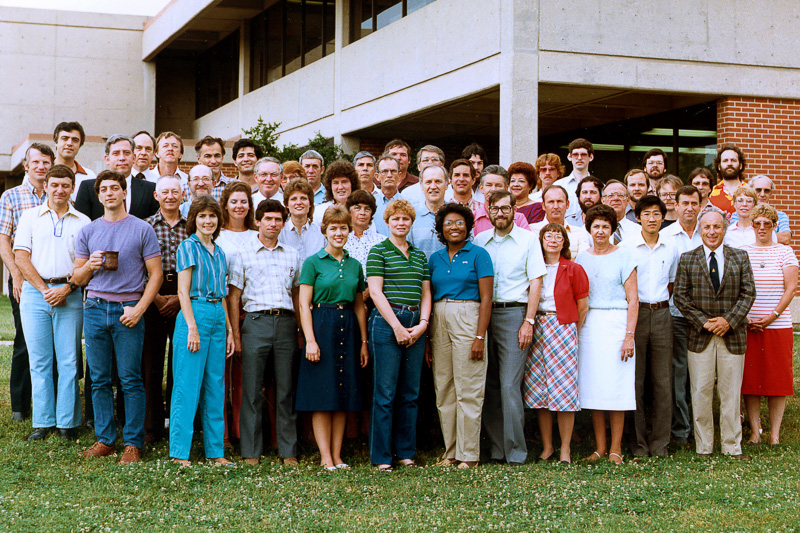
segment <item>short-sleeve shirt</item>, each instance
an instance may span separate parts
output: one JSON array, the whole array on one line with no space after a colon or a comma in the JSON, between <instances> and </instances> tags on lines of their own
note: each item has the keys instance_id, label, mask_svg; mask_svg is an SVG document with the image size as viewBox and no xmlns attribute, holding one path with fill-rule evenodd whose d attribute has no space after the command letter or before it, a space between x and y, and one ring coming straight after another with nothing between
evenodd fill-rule
<instances>
[{"instance_id":1,"label":"short-sleeve shirt","mask_svg":"<svg viewBox=\"0 0 800 533\"><path fill-rule=\"evenodd\" d=\"M228 270L224 252L218 245L214 245L214 252L213 256L206 247L199 239L195 233L179 245L177 252L177 271L180 272L193 267L191 288L189 294L190 298L205 298L218 299L227 296L227 278Z\"/></svg>"},{"instance_id":2,"label":"short-sleeve shirt","mask_svg":"<svg viewBox=\"0 0 800 533\"><path fill-rule=\"evenodd\" d=\"M646 243L642 234L632 235L619 245L630 250L637 264L637 279L638 295L640 302L653 303L658 303L669 300L668 283L674 283L680 255L670 239L660 234L656 245L652 248Z\"/></svg>"},{"instance_id":3,"label":"short-sleeve shirt","mask_svg":"<svg viewBox=\"0 0 800 533\"><path fill-rule=\"evenodd\" d=\"M345 250L362 265L363 272L366 278L366 265L369 252L374 245L381 242L388 237L382 235L375 231L374 226L370 226L362 235L359 239L354 232L350 233L347 241L344 247Z\"/></svg>"},{"instance_id":4,"label":"short-sleeve shirt","mask_svg":"<svg viewBox=\"0 0 800 533\"><path fill-rule=\"evenodd\" d=\"M729 215L735 213L735 208L733 202L733 197L724 187L724 180L722 180L714 186L708 196L709 202ZM741 183L739 187L746 186L746 183Z\"/></svg>"},{"instance_id":5,"label":"short-sleeve shirt","mask_svg":"<svg viewBox=\"0 0 800 533\"><path fill-rule=\"evenodd\" d=\"M303 261L325 247L327 242L321 231L320 225L313 222L309 219L301 228L300 234L290 218L286 223L279 236L279 242L295 249L300 255Z\"/></svg>"},{"instance_id":6,"label":"short-sleeve shirt","mask_svg":"<svg viewBox=\"0 0 800 533\"><path fill-rule=\"evenodd\" d=\"M67 212L60 219L55 211L50 208L46 202L40 206L27 210L21 215L14 239L14 250L22 249L30 253L31 262L38 273L43 278L60 278L71 274L74 268L76 240L80 229L90 223L90 219L78 211L70 204Z\"/></svg>"},{"instance_id":7,"label":"short-sleeve shirt","mask_svg":"<svg viewBox=\"0 0 800 533\"><path fill-rule=\"evenodd\" d=\"M14 239L18 223L23 212L34 207L42 205L47 199L46 193L43 193L41 197L37 196L34 188L27 175L26 175L21 185L12 188L2 193L0 197L0 234L7 235Z\"/></svg>"},{"instance_id":8,"label":"short-sleeve shirt","mask_svg":"<svg viewBox=\"0 0 800 533\"><path fill-rule=\"evenodd\" d=\"M367 277L382 277L384 281L383 286L383 292L389 302L399 305L415 306L420 305L423 281L430 281L430 275L426 258L424 252L408 243L408 258L392 243L389 238L371 248L367 263Z\"/></svg>"},{"instance_id":9,"label":"short-sleeve shirt","mask_svg":"<svg viewBox=\"0 0 800 533\"><path fill-rule=\"evenodd\" d=\"M629 248L619 247L615 251L604 255L593 255L587 252L583 252L577 256L576 262L583 267L589 279L589 309L627 309L628 305L624 285L630 275L636 267L636 259Z\"/></svg>"},{"instance_id":10,"label":"short-sleeve shirt","mask_svg":"<svg viewBox=\"0 0 800 533\"><path fill-rule=\"evenodd\" d=\"M417 206L416 218L408 235L408 241L416 247L422 250L429 259L434 252L444 249L445 245L439 239L435 227L436 214L429 210L427 205L423 204Z\"/></svg>"},{"instance_id":11,"label":"short-sleeve shirt","mask_svg":"<svg viewBox=\"0 0 800 533\"><path fill-rule=\"evenodd\" d=\"M88 259L94 251L119 251L119 268L115 272L102 269L95 271L88 285L89 297L95 297L118 302L138 300L145 286L147 277L146 260L161 256L160 244L152 227L144 221L129 215L119 221L109 221L101 217L84 226L79 232L76 247L76 258Z\"/></svg>"},{"instance_id":12,"label":"short-sleeve shirt","mask_svg":"<svg viewBox=\"0 0 800 533\"><path fill-rule=\"evenodd\" d=\"M262 244L256 233L234 257L229 267L229 284L242 290L242 300L245 312L253 312L271 309L293 310L292 289L298 286L302 262L300 255L297 250L280 242L271 250Z\"/></svg>"},{"instance_id":13,"label":"short-sleeve shirt","mask_svg":"<svg viewBox=\"0 0 800 533\"><path fill-rule=\"evenodd\" d=\"M466 242L465 246L454 254L452 261L450 259L448 249L442 249L432 254L429 260L432 296L435 302L445 298L463 300L480 301L479 279L494 276L494 270L489 253L484 249L470 242Z\"/></svg>"},{"instance_id":14,"label":"short-sleeve shirt","mask_svg":"<svg viewBox=\"0 0 800 533\"><path fill-rule=\"evenodd\" d=\"M187 239L186 226L186 220L183 215L173 227L165 220L160 209L153 215L144 220L153 227L161 247L162 268L164 273L173 273L177 272L176 256L177 250L181 243Z\"/></svg>"},{"instance_id":15,"label":"short-sleeve shirt","mask_svg":"<svg viewBox=\"0 0 800 533\"><path fill-rule=\"evenodd\" d=\"M255 236L257 235L258 231L248 229L241 232L223 229L215 241L216 244L221 247L225 254L227 266L230 268L234 255L238 254L240 249Z\"/></svg>"},{"instance_id":16,"label":"short-sleeve shirt","mask_svg":"<svg viewBox=\"0 0 800 533\"><path fill-rule=\"evenodd\" d=\"M770 247L761 247L753 245L746 245L741 248L748 253L750 259L756 291L756 299L748 314L748 320L759 320L771 314L776 308L783 296L785 288L783 269L789 266L798 266L798 260L791 247L780 244L776 244ZM789 307L766 328L768 329L792 328L792 317Z\"/></svg>"},{"instance_id":17,"label":"short-sleeve shirt","mask_svg":"<svg viewBox=\"0 0 800 533\"><path fill-rule=\"evenodd\" d=\"M365 288L364 276L360 263L352 257L345 251L342 260L337 262L324 248L304 261L300 278L300 284L313 286L313 303L350 304L355 300L356 292L363 292Z\"/></svg>"},{"instance_id":18,"label":"short-sleeve shirt","mask_svg":"<svg viewBox=\"0 0 800 533\"><path fill-rule=\"evenodd\" d=\"M483 232L475 237L474 241L476 245L484 247L491 256L494 272L493 301L507 303L527 303L529 299L530 283L534 279L542 277L546 274L545 264L538 236L534 236L532 232L513 225L511 232L502 237L498 237L495 230Z\"/></svg>"}]
</instances>

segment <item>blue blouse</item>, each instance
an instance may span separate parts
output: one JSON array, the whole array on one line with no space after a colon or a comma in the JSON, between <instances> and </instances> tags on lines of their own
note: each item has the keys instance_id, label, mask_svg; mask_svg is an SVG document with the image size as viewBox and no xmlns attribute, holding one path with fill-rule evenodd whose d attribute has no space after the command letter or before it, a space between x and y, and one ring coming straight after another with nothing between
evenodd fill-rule
<instances>
[{"instance_id":1,"label":"blue blouse","mask_svg":"<svg viewBox=\"0 0 800 533\"><path fill-rule=\"evenodd\" d=\"M177 268L179 272L193 267L191 288L189 294L191 298L201 298L221 299L227 295L227 282L228 270L225 255L221 247L215 244L213 257L206 247L199 239L195 233L181 243L177 251Z\"/></svg>"},{"instance_id":2,"label":"blue blouse","mask_svg":"<svg viewBox=\"0 0 800 533\"><path fill-rule=\"evenodd\" d=\"M447 248L435 252L430 256L429 265L433 300L438 301L445 298L464 300L480 301L479 279L494 276L493 266L491 257L485 249L468 241L462 249L455 253L451 263Z\"/></svg>"}]
</instances>

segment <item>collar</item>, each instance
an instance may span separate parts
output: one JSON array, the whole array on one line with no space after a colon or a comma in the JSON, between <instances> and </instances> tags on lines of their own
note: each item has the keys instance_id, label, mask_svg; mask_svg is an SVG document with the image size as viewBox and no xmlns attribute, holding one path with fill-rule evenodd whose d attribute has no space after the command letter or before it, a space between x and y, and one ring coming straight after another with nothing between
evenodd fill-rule
<instances>
[{"instance_id":1,"label":"collar","mask_svg":"<svg viewBox=\"0 0 800 533\"><path fill-rule=\"evenodd\" d=\"M254 249L257 253L260 249L270 250L259 240L259 232L254 233L250 244ZM273 250L285 250L283 245L279 240Z\"/></svg>"},{"instance_id":2,"label":"collar","mask_svg":"<svg viewBox=\"0 0 800 533\"><path fill-rule=\"evenodd\" d=\"M51 212L51 208L49 206L47 201L44 201L38 208L38 216L42 216L47 213ZM64 215L72 215L76 217L80 217L80 213L74 206L70 201L68 204L68 212Z\"/></svg>"},{"instance_id":3,"label":"collar","mask_svg":"<svg viewBox=\"0 0 800 533\"><path fill-rule=\"evenodd\" d=\"M527 231L520 228L514 223L510 232L504 237L498 238L496 233L496 229L493 227L491 236L489 240L495 240L496 242L500 242L508 237L512 238L516 242L520 242L520 231Z\"/></svg>"},{"instance_id":4,"label":"collar","mask_svg":"<svg viewBox=\"0 0 800 533\"><path fill-rule=\"evenodd\" d=\"M638 231L630 235L626 240L631 242L633 246L638 247L643 245L649 247L644 238L642 231ZM661 246L666 246L665 240L660 238L660 231L657 235L657 241L655 247L654 246L653 251Z\"/></svg>"},{"instance_id":5,"label":"collar","mask_svg":"<svg viewBox=\"0 0 800 533\"><path fill-rule=\"evenodd\" d=\"M724 244L722 244L717 248L715 250L711 250L705 243L702 246L703 248L706 260L708 260L709 256L712 251L715 252L715 256L718 257L724 254Z\"/></svg>"},{"instance_id":6,"label":"collar","mask_svg":"<svg viewBox=\"0 0 800 533\"><path fill-rule=\"evenodd\" d=\"M78 173L86 175L88 175L88 173L78 162L74 160L74 163L76 167L76 174Z\"/></svg>"},{"instance_id":7,"label":"collar","mask_svg":"<svg viewBox=\"0 0 800 533\"><path fill-rule=\"evenodd\" d=\"M26 173L22 183L27 189L30 193L36 197L46 199L48 195L43 191L41 197L36 194L36 190L33 184L30 179L29 175Z\"/></svg>"},{"instance_id":8,"label":"collar","mask_svg":"<svg viewBox=\"0 0 800 533\"><path fill-rule=\"evenodd\" d=\"M200 246L208 251L204 244L199 238L195 232L194 234L193 234L186 239L190 241L194 244ZM214 255L216 255L217 251L219 248L215 241L211 241L214 245Z\"/></svg>"},{"instance_id":9,"label":"collar","mask_svg":"<svg viewBox=\"0 0 800 533\"><path fill-rule=\"evenodd\" d=\"M308 217L306 223L304 223L301 227L301 229L305 232L311 226L312 222L310 217ZM297 232L297 228L292 221L290 216L288 220L287 220L290 224L290 231L294 231L295 233Z\"/></svg>"},{"instance_id":10,"label":"collar","mask_svg":"<svg viewBox=\"0 0 800 533\"><path fill-rule=\"evenodd\" d=\"M327 256L328 257L333 260L336 261L336 260L330 253L325 250L325 248L321 248L315 255L320 258L324 260ZM349 253L347 250L343 250L344 253L342 261L343 261L349 257Z\"/></svg>"},{"instance_id":11,"label":"collar","mask_svg":"<svg viewBox=\"0 0 800 533\"><path fill-rule=\"evenodd\" d=\"M169 223L164 219L163 214L160 208L156 212L151 218L155 222L162 222L169 226ZM178 224L182 223L186 224L186 218L179 212L179 219Z\"/></svg>"}]
</instances>

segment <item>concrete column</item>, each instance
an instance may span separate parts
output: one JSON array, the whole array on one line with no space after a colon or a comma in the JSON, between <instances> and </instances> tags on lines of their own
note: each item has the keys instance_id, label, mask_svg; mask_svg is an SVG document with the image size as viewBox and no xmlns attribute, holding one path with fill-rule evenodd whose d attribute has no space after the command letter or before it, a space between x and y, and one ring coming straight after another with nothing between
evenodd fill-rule
<instances>
[{"instance_id":1,"label":"concrete column","mask_svg":"<svg viewBox=\"0 0 800 533\"><path fill-rule=\"evenodd\" d=\"M500 0L501 20L501 76L500 89L499 144L500 164L507 166L515 161L534 161L538 154L538 87L539 67L538 46L539 24L539 0Z\"/></svg>"},{"instance_id":2,"label":"concrete column","mask_svg":"<svg viewBox=\"0 0 800 533\"><path fill-rule=\"evenodd\" d=\"M243 110L243 98L245 94L249 92L250 80L250 28L249 21L243 20L240 26L239 57L239 62L238 77L239 81L238 86L238 104L237 108L238 118L238 128L240 131L244 127L250 127L250 123L255 123L255 120L250 121L250 117L245 117Z\"/></svg>"},{"instance_id":3,"label":"concrete column","mask_svg":"<svg viewBox=\"0 0 800 533\"><path fill-rule=\"evenodd\" d=\"M351 138L346 139L342 137L341 119L342 97L341 64L339 60L341 56L341 50L345 44L344 40L349 37L349 16L350 0L337 0L335 3L335 35L334 58L334 120L335 130L332 135L335 144L341 144L345 145L345 149L349 152L348 145L352 145Z\"/></svg>"}]
</instances>

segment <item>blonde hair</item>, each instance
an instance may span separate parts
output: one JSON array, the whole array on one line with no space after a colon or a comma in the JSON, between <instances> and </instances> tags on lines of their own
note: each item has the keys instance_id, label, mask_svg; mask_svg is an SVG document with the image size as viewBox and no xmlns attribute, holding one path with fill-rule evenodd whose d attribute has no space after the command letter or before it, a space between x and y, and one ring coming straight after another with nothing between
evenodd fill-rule
<instances>
[{"instance_id":1,"label":"blonde hair","mask_svg":"<svg viewBox=\"0 0 800 533\"><path fill-rule=\"evenodd\" d=\"M384 221L388 223L389 218L399 212L407 215L414 221L417 213L411 203L403 199L398 199L390 202L387 207L383 215Z\"/></svg>"}]
</instances>

